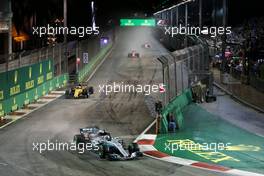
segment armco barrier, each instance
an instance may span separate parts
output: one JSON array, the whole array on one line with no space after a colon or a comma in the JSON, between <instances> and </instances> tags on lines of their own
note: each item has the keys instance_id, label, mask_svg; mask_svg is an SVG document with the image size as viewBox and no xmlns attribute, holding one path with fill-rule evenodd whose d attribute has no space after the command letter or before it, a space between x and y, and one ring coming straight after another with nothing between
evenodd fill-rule
<instances>
[{"instance_id":1,"label":"armco barrier","mask_svg":"<svg viewBox=\"0 0 264 176\"><path fill-rule=\"evenodd\" d=\"M91 60L88 64L83 67L83 69L79 70L78 77L78 81L81 82L82 82L85 77L90 74L91 74L91 73L94 69L100 62L104 57L109 50L112 46L112 43L108 43L110 44L104 48L92 59Z\"/></svg>"},{"instance_id":2,"label":"armco barrier","mask_svg":"<svg viewBox=\"0 0 264 176\"><path fill-rule=\"evenodd\" d=\"M161 133L168 133L168 122L167 117L169 113L172 113L175 119L175 122L177 122L179 128L182 128L183 126L183 120L182 109L186 106L192 102L192 93L190 89L185 89L182 94L174 98L162 111L161 116L162 114L161 123Z\"/></svg>"}]
</instances>

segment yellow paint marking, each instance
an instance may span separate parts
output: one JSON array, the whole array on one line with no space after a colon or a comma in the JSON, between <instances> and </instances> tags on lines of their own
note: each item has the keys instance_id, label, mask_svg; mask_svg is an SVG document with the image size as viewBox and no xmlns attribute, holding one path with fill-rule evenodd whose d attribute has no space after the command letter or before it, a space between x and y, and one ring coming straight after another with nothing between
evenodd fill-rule
<instances>
[{"instance_id":1,"label":"yellow paint marking","mask_svg":"<svg viewBox=\"0 0 264 176\"><path fill-rule=\"evenodd\" d=\"M203 144L196 143L193 141L189 139L185 139L183 140L167 140L167 142L173 145L174 144L176 144L179 148L179 150L184 150L189 151L201 157L216 163L227 160L239 162L240 160L234 158L223 153L216 151L214 151L212 152L209 147L208 149L208 143L206 146L204 142ZM225 149L224 148L221 144L221 149ZM215 144L214 147L216 147Z\"/></svg>"},{"instance_id":2,"label":"yellow paint marking","mask_svg":"<svg viewBox=\"0 0 264 176\"><path fill-rule=\"evenodd\" d=\"M240 144L240 145L228 146L224 149L226 150L229 151L260 151L261 149L261 148L257 146L249 145Z\"/></svg>"},{"instance_id":3,"label":"yellow paint marking","mask_svg":"<svg viewBox=\"0 0 264 176\"><path fill-rule=\"evenodd\" d=\"M20 85L16 85L16 86L10 88L10 96L12 96L12 95L20 93Z\"/></svg>"},{"instance_id":4,"label":"yellow paint marking","mask_svg":"<svg viewBox=\"0 0 264 176\"><path fill-rule=\"evenodd\" d=\"M230 156L228 156L222 153L218 152L200 152L194 151L196 152L192 152L204 158L212 161L216 163L226 160L236 161L239 162L237 161L241 161Z\"/></svg>"}]
</instances>

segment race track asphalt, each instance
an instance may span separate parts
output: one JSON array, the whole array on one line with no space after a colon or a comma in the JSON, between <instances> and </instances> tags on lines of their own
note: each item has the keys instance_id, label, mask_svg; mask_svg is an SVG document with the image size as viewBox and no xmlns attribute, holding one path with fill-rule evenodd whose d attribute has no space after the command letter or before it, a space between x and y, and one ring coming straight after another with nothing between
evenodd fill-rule
<instances>
[{"instance_id":1,"label":"race track asphalt","mask_svg":"<svg viewBox=\"0 0 264 176\"><path fill-rule=\"evenodd\" d=\"M69 142L72 140L74 135L78 133L80 127L92 126L96 125L112 133L113 136L121 136L127 143L132 141L138 135L153 121L145 102L146 98L143 93L113 93L106 95L102 92L98 92L99 85L108 84L115 82L121 82L129 84L156 84L161 83L162 74L161 71L161 64L154 58L166 51L155 40L150 37L150 30L146 28L131 28L129 29L121 29L117 39L117 43L114 47L112 52L90 80L88 83L95 88L95 94L88 99L65 99L64 96L33 112L26 117L5 128L0 131L0 176L7 176L85 176L124 176L137 175L148 176L168 175L187 176L199 176L225 175L218 173L169 163L145 157L138 160L130 161L119 161L113 162L99 159L97 155L91 152L86 152L82 155L72 151L45 151L41 153L37 151L33 151L33 143L37 143L50 141ZM133 49L139 50L142 58L127 58L127 53ZM153 48L144 49L141 45L145 42L149 42ZM158 98L159 94L152 94L153 97Z\"/></svg>"}]
</instances>

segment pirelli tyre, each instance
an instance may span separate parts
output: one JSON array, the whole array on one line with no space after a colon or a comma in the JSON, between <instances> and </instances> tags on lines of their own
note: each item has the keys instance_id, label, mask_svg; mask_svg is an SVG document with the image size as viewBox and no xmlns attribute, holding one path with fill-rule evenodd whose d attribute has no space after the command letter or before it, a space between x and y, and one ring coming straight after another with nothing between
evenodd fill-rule
<instances>
[{"instance_id":1,"label":"pirelli tyre","mask_svg":"<svg viewBox=\"0 0 264 176\"><path fill-rule=\"evenodd\" d=\"M65 93L65 97L68 98L66 99L71 98L71 91L70 90L66 90Z\"/></svg>"},{"instance_id":2,"label":"pirelli tyre","mask_svg":"<svg viewBox=\"0 0 264 176\"><path fill-rule=\"evenodd\" d=\"M88 87L88 91L89 95L94 94L94 88L92 87Z\"/></svg>"},{"instance_id":3,"label":"pirelli tyre","mask_svg":"<svg viewBox=\"0 0 264 176\"><path fill-rule=\"evenodd\" d=\"M105 146L101 144L100 146L99 144L99 147L98 154L101 159L105 159L107 154L106 153L106 147Z\"/></svg>"},{"instance_id":4,"label":"pirelli tyre","mask_svg":"<svg viewBox=\"0 0 264 176\"><path fill-rule=\"evenodd\" d=\"M137 157L143 157L143 153L141 152L140 151L139 147L137 143L132 143L132 148L133 154L135 152Z\"/></svg>"},{"instance_id":5,"label":"pirelli tyre","mask_svg":"<svg viewBox=\"0 0 264 176\"><path fill-rule=\"evenodd\" d=\"M120 157L116 154L108 154L107 157L108 160L111 161L116 161L120 159Z\"/></svg>"},{"instance_id":6,"label":"pirelli tyre","mask_svg":"<svg viewBox=\"0 0 264 176\"><path fill-rule=\"evenodd\" d=\"M74 144L75 142L76 148L80 143L84 143L85 140L84 139L80 134L76 135L75 135L73 139Z\"/></svg>"},{"instance_id":7,"label":"pirelli tyre","mask_svg":"<svg viewBox=\"0 0 264 176\"><path fill-rule=\"evenodd\" d=\"M136 153L140 151L139 148L138 144L136 143L130 143L132 144L128 145L128 151L130 155L135 152L136 152Z\"/></svg>"},{"instance_id":8,"label":"pirelli tyre","mask_svg":"<svg viewBox=\"0 0 264 176\"><path fill-rule=\"evenodd\" d=\"M82 94L85 98L89 98L89 91L86 89L84 89Z\"/></svg>"},{"instance_id":9,"label":"pirelli tyre","mask_svg":"<svg viewBox=\"0 0 264 176\"><path fill-rule=\"evenodd\" d=\"M133 152L139 152L140 151L139 147L137 143L132 143L132 148Z\"/></svg>"}]
</instances>

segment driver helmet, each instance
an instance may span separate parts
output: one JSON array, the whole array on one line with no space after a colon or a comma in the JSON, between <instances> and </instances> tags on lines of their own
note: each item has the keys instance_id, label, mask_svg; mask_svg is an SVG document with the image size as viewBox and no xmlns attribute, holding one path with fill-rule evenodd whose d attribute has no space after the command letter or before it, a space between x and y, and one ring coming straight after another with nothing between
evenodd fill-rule
<instances>
[{"instance_id":1,"label":"driver helmet","mask_svg":"<svg viewBox=\"0 0 264 176\"><path fill-rule=\"evenodd\" d=\"M105 138L105 140L110 141L111 139L112 138L108 135L106 135Z\"/></svg>"},{"instance_id":2,"label":"driver helmet","mask_svg":"<svg viewBox=\"0 0 264 176\"><path fill-rule=\"evenodd\" d=\"M104 130L100 130L99 129L98 134L103 134L104 132Z\"/></svg>"}]
</instances>

